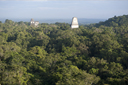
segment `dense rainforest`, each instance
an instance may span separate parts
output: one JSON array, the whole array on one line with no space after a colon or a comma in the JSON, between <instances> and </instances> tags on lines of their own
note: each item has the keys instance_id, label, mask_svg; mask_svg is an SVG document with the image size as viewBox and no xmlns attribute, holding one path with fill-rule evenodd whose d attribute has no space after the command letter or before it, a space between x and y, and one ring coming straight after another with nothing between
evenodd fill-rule
<instances>
[{"instance_id":1,"label":"dense rainforest","mask_svg":"<svg viewBox=\"0 0 128 85\"><path fill-rule=\"evenodd\" d=\"M11 20L6 19L4 23L0 22L0 85L128 85L128 15L124 15L122 16L114 17L109 19L104 22L100 22L95 24L86 25L82 25L77 29L71 29L70 24L66 23L60 23L56 22L55 24L40 23L38 27L29 26L29 22L15 22Z\"/></svg>"}]
</instances>

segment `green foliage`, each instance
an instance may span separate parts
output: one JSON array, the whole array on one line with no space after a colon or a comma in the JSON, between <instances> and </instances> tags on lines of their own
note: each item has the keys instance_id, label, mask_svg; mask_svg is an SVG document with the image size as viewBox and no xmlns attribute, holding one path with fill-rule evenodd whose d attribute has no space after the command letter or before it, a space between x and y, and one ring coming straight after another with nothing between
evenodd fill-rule
<instances>
[{"instance_id":1,"label":"green foliage","mask_svg":"<svg viewBox=\"0 0 128 85\"><path fill-rule=\"evenodd\" d=\"M66 23L58 23L58 22L54 24L42 23L37 27L29 26L30 22L15 22L7 19L4 24L0 22L0 85L128 85L128 28L128 15L122 15L124 16L115 17L111 18L104 22L101 22L97 24L93 24L85 26L83 25L78 28L80 29L70 29L70 25Z\"/></svg>"},{"instance_id":2,"label":"green foliage","mask_svg":"<svg viewBox=\"0 0 128 85\"><path fill-rule=\"evenodd\" d=\"M120 16L118 17L114 16L113 18L110 18L104 22L101 22L95 25L99 27L100 25L109 26L117 27L123 25L127 25L128 21L128 15L122 15L124 16Z\"/></svg>"},{"instance_id":3,"label":"green foliage","mask_svg":"<svg viewBox=\"0 0 128 85\"><path fill-rule=\"evenodd\" d=\"M55 84L58 85L89 85L96 84L100 79L101 78L97 77L94 75L89 74L84 71L83 71L79 69L75 66L71 66L73 65L69 66L69 68L63 67L64 68L57 70L59 71L57 75L58 76L59 74L60 80Z\"/></svg>"}]
</instances>

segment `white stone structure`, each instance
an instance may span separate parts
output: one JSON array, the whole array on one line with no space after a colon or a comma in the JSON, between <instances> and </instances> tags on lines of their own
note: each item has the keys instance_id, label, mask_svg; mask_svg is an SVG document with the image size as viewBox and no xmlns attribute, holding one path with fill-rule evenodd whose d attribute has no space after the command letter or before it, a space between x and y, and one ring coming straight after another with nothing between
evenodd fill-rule
<instances>
[{"instance_id":1,"label":"white stone structure","mask_svg":"<svg viewBox=\"0 0 128 85\"><path fill-rule=\"evenodd\" d=\"M71 25L72 30L74 28L79 28L79 26L78 21L76 17L73 17Z\"/></svg>"},{"instance_id":2,"label":"white stone structure","mask_svg":"<svg viewBox=\"0 0 128 85\"><path fill-rule=\"evenodd\" d=\"M37 27L39 23L38 21L34 21L34 19L31 19L30 24L32 26L33 26Z\"/></svg>"},{"instance_id":3,"label":"white stone structure","mask_svg":"<svg viewBox=\"0 0 128 85\"><path fill-rule=\"evenodd\" d=\"M37 21L35 21L35 26L38 26L39 22Z\"/></svg>"}]
</instances>

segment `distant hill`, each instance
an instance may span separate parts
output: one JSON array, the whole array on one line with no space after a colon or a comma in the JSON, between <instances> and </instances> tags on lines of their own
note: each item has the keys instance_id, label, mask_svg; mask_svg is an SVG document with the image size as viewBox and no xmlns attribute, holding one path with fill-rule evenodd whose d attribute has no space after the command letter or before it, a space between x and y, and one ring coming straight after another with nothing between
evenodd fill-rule
<instances>
[{"instance_id":1,"label":"distant hill","mask_svg":"<svg viewBox=\"0 0 128 85\"><path fill-rule=\"evenodd\" d=\"M49 24L58 22L61 23L67 23L71 24L72 19L34 19L35 21L39 21L41 23L49 23ZM78 18L78 22L81 26L82 23L83 25L95 23L99 23L101 21L105 21L105 19L90 19L82 18ZM30 22L30 19L8 19L11 20L15 22L20 22L21 21L26 22ZM4 23L6 19L2 18L4 19L0 19L0 21L2 21Z\"/></svg>"},{"instance_id":2,"label":"distant hill","mask_svg":"<svg viewBox=\"0 0 128 85\"><path fill-rule=\"evenodd\" d=\"M72 19L42 19L38 21L41 23L50 23L48 24L53 23L57 23L55 22L63 23L67 23L71 24ZM81 24L85 25L86 24L99 23L101 21L105 21L105 19L90 19L82 18L78 18L78 22L81 26Z\"/></svg>"},{"instance_id":3,"label":"distant hill","mask_svg":"<svg viewBox=\"0 0 128 85\"><path fill-rule=\"evenodd\" d=\"M106 26L110 26L108 27L112 26L116 27L115 26L128 25L128 15L124 15L122 16L117 16L119 17L114 16L113 18L110 18L104 22L97 23L95 26L98 27L102 25Z\"/></svg>"},{"instance_id":4,"label":"distant hill","mask_svg":"<svg viewBox=\"0 0 128 85\"><path fill-rule=\"evenodd\" d=\"M113 17L108 19L108 20L105 21L105 19L92 19L82 18L78 18L78 23L81 25L83 25L94 24L90 26L100 27L102 25L107 26L111 27L109 26L115 26L113 27L118 26L120 26L126 24L124 25L128 25L128 15L124 15L122 16L117 16L119 17L115 16ZM39 23L45 23L52 24L53 22L53 24L57 22L62 23L66 23L71 24L72 19L34 19L35 21L39 21ZM8 19L11 20L15 22L20 22L21 21L26 22L30 22L30 19ZM6 19L3 18L1 19L0 20L1 21L4 23Z\"/></svg>"}]
</instances>

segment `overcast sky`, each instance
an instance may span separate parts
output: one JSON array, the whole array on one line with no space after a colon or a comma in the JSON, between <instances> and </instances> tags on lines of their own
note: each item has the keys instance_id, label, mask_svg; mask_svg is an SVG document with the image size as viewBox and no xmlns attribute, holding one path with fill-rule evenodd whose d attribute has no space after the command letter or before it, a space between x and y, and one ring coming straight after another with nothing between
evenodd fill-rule
<instances>
[{"instance_id":1,"label":"overcast sky","mask_svg":"<svg viewBox=\"0 0 128 85\"><path fill-rule=\"evenodd\" d=\"M82 18L102 19L107 19L115 16L126 15L128 14L128 0L108 0L67 0L69 1L63 0L12 0L14 1L8 0L0 0L0 18L10 19L14 18L17 19L34 18L39 19L69 19L75 16L75 17Z\"/></svg>"}]
</instances>

